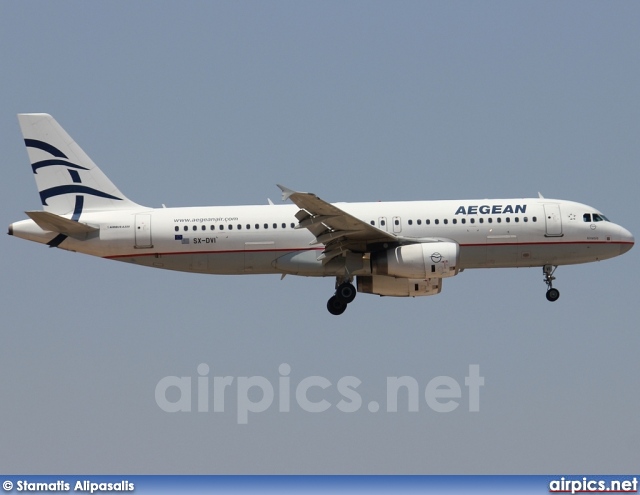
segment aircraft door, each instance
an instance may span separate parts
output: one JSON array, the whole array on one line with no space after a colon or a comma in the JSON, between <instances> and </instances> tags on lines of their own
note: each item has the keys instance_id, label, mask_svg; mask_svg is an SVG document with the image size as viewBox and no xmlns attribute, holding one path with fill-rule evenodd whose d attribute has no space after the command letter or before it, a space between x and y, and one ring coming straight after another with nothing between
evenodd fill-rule
<instances>
[{"instance_id":1,"label":"aircraft door","mask_svg":"<svg viewBox=\"0 0 640 495\"><path fill-rule=\"evenodd\" d=\"M151 233L151 214L135 214L135 248L138 249L145 248L149 248L153 247Z\"/></svg>"},{"instance_id":2,"label":"aircraft door","mask_svg":"<svg viewBox=\"0 0 640 495\"><path fill-rule=\"evenodd\" d=\"M562 230L562 223L560 210L560 206L557 204L544 204L545 218L546 232L545 236L550 237L558 237L563 235Z\"/></svg>"},{"instance_id":3,"label":"aircraft door","mask_svg":"<svg viewBox=\"0 0 640 495\"><path fill-rule=\"evenodd\" d=\"M387 221L386 217L379 217L378 220L378 228L384 231L388 231Z\"/></svg>"}]
</instances>

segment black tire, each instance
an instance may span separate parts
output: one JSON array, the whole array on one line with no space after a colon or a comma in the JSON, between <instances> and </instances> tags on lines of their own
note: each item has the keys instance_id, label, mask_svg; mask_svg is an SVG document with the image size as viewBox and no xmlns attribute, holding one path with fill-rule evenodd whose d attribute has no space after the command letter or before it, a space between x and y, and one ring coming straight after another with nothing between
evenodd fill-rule
<instances>
[{"instance_id":1,"label":"black tire","mask_svg":"<svg viewBox=\"0 0 640 495\"><path fill-rule=\"evenodd\" d=\"M338 286L337 290L335 295L340 299L346 304L351 303L355 298L357 294L356 288L350 283L346 282Z\"/></svg>"},{"instance_id":2,"label":"black tire","mask_svg":"<svg viewBox=\"0 0 640 495\"><path fill-rule=\"evenodd\" d=\"M336 296L332 296L327 303L327 308L329 312L333 315L341 315L345 311L347 307L347 303L342 300Z\"/></svg>"},{"instance_id":3,"label":"black tire","mask_svg":"<svg viewBox=\"0 0 640 495\"><path fill-rule=\"evenodd\" d=\"M560 293L557 289L551 288L546 293L546 297L548 301L552 302L556 301L560 297Z\"/></svg>"}]
</instances>

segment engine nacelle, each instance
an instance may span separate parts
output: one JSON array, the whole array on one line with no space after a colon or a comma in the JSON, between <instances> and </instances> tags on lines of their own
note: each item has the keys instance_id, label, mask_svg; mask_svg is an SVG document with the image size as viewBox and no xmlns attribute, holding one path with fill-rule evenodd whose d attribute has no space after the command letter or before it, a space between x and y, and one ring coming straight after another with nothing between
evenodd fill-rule
<instances>
[{"instance_id":1,"label":"engine nacelle","mask_svg":"<svg viewBox=\"0 0 640 495\"><path fill-rule=\"evenodd\" d=\"M442 286L442 279L434 277L426 279L414 279L398 278L387 276L378 275L376 276L357 276L357 288L358 292L376 294L383 296L410 297L434 295L440 293Z\"/></svg>"},{"instance_id":2,"label":"engine nacelle","mask_svg":"<svg viewBox=\"0 0 640 495\"><path fill-rule=\"evenodd\" d=\"M453 276L458 273L459 251L459 245L454 242L433 242L405 245L390 249L384 252L372 254L371 259L372 274L409 279L425 279L431 277L443 278Z\"/></svg>"}]
</instances>

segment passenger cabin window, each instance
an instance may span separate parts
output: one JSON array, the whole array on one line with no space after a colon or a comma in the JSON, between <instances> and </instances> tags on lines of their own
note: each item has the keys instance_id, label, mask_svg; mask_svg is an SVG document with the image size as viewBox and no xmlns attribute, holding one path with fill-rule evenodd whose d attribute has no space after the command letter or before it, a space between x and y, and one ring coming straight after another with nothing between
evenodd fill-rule
<instances>
[{"instance_id":1,"label":"passenger cabin window","mask_svg":"<svg viewBox=\"0 0 640 495\"><path fill-rule=\"evenodd\" d=\"M174 230L177 231L175 232L179 231L179 227L177 226L176 225Z\"/></svg>"}]
</instances>

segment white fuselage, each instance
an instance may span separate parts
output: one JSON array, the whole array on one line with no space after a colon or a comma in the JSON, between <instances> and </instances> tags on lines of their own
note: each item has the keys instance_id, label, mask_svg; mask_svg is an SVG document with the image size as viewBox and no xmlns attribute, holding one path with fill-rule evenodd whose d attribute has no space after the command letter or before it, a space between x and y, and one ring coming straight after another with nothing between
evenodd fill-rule
<instances>
[{"instance_id":1,"label":"white fuselage","mask_svg":"<svg viewBox=\"0 0 640 495\"><path fill-rule=\"evenodd\" d=\"M121 210L102 212L84 211L79 221L98 228L96 232L77 238L69 237L58 247L100 257L165 269L214 274L252 274L285 273L309 276L344 276L344 264L337 261L323 263L317 259L324 248L307 229L296 229L298 208L294 205L197 207ZM633 247L634 238L625 228L605 220L587 221L585 215L601 214L590 206L568 201L539 198L523 199L422 201L406 202L341 203L335 205L357 218L405 239L438 238L460 244L459 268L524 267L585 263L616 257ZM41 243L48 243L55 234L44 231L30 219L11 224L10 231L13 235ZM370 274L370 265L364 264L350 275Z\"/></svg>"},{"instance_id":2,"label":"white fuselage","mask_svg":"<svg viewBox=\"0 0 640 495\"><path fill-rule=\"evenodd\" d=\"M318 277L335 276L335 291L326 304L330 314L341 315L359 292L400 298L440 294L444 278L452 277L468 268L519 267L542 266L549 302L559 299L559 291L552 286L557 265L593 262L623 254L634 246L632 233L611 222L593 207L573 202L541 198L525 199L350 203L330 204L313 193L296 191L278 183L284 201L291 200L291 205L203 207L151 209L129 200L49 114L36 113L17 115L43 209L26 212L30 219L10 224L9 234L62 249L156 268L208 274L287 274Z\"/></svg>"}]
</instances>

